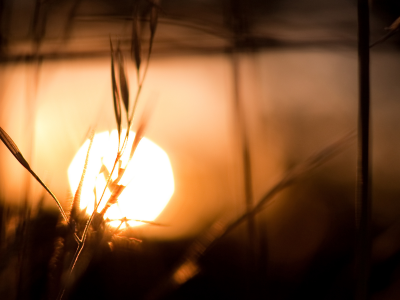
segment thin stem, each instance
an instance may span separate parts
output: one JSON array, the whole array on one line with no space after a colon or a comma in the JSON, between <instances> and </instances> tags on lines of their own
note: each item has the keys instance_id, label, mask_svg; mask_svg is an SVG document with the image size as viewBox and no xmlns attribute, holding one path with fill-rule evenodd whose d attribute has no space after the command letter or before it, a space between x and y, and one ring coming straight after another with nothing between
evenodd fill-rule
<instances>
[{"instance_id":1,"label":"thin stem","mask_svg":"<svg viewBox=\"0 0 400 300\"><path fill-rule=\"evenodd\" d=\"M142 88L144 81L146 77L150 60L151 52L152 52L153 36L150 41L149 49L145 68L141 80L139 80L140 76L139 75L139 70L137 75L138 81L138 89L136 93L134 103L131 114L130 118L128 120L128 130L130 130L130 127L132 124L133 117L135 113L138 101Z\"/></svg>"},{"instance_id":2,"label":"thin stem","mask_svg":"<svg viewBox=\"0 0 400 300\"><path fill-rule=\"evenodd\" d=\"M76 242L77 240L78 246L71 261L71 266L70 264L68 278L71 276L72 272L75 267L81 253L83 249L86 238L91 224L99 206L104 196L106 190L110 183L112 176L112 175L115 170L115 168L121 156L121 152L119 151L118 153L111 172L110 171L106 185L100 198L97 204L95 205L94 210L91 215L89 219L86 223L81 239L74 233ZM59 298L59 300L61 300L65 292L65 287L61 292Z\"/></svg>"},{"instance_id":3,"label":"thin stem","mask_svg":"<svg viewBox=\"0 0 400 300\"><path fill-rule=\"evenodd\" d=\"M81 239L83 243L86 238L88 230L93 219L101 202L102 201L106 190L110 183L112 175L115 170L115 168L120 158L120 154L119 152L113 166L112 171L111 171L109 176L105 187L97 205L97 206L94 207L94 210L91 215L85 226Z\"/></svg>"},{"instance_id":4,"label":"thin stem","mask_svg":"<svg viewBox=\"0 0 400 300\"><path fill-rule=\"evenodd\" d=\"M359 69L359 125L358 136L359 140L358 161L358 170L357 187L358 189L356 207L356 219L357 233L356 238L357 242L356 255L356 300L362 300L368 299L368 283L370 268L370 253L371 243L370 239L371 213L370 179L369 148L370 122L370 97L369 52L369 11L368 0L358 0L358 47Z\"/></svg>"},{"instance_id":5,"label":"thin stem","mask_svg":"<svg viewBox=\"0 0 400 300\"><path fill-rule=\"evenodd\" d=\"M104 196L106 190L110 183L112 175L118 162L122 155L122 154L126 147L128 141L130 129L140 94L147 72L151 53L151 46L150 46L144 73L139 85L136 93L135 98L133 109L130 118L126 121L128 122L128 126L123 143L120 150L118 148L118 153L111 172L108 179L105 187L101 196L99 200L84 229L81 240L83 242L86 237L88 230L96 212Z\"/></svg>"},{"instance_id":6,"label":"thin stem","mask_svg":"<svg viewBox=\"0 0 400 300\"><path fill-rule=\"evenodd\" d=\"M140 78L139 69L137 74L138 84L138 88L135 97L133 108L130 117L128 111L126 111L127 124L127 128L124 139L121 146L121 136L119 131L118 142L117 155L111 171L109 175L101 196L99 200L95 205L94 210L86 223L84 230L80 239L75 232L75 238L78 242L78 246L76 251L71 262L69 276L72 272L78 260L84 245L89 229L94 217L95 216L107 189L110 184L114 172L116 167L124 152L128 143L129 135L132 124L133 119L136 109L138 101L142 88L147 72L149 64L152 49L153 39L154 35L152 35L150 42L149 50L145 68L143 75L141 79ZM64 216L65 214L61 206L55 196L54 197ZM60 300L64 294L65 288L60 295ZM114 71L114 66L112 63L112 67ZM52 196L54 195L48 190ZM122 225L122 221L120 225L118 228ZM129 158L128 165L130 161ZM66 215L64 218L66 219Z\"/></svg>"},{"instance_id":7,"label":"thin stem","mask_svg":"<svg viewBox=\"0 0 400 300\"><path fill-rule=\"evenodd\" d=\"M81 245L78 245L77 249L71 262L70 270L69 274L72 274L72 272L80 255L83 249L85 240L86 240L86 236L84 236L83 238L82 236L82 240L80 244Z\"/></svg>"},{"instance_id":8,"label":"thin stem","mask_svg":"<svg viewBox=\"0 0 400 300\"><path fill-rule=\"evenodd\" d=\"M64 220L68 225L69 223L69 221L67 216L61 204L57 198L45 184L36 174L34 171L29 168L28 170L32 175L45 189L51 196L55 201ZM80 239L76 233L74 233L74 237L77 242L79 243L80 241Z\"/></svg>"},{"instance_id":9,"label":"thin stem","mask_svg":"<svg viewBox=\"0 0 400 300\"><path fill-rule=\"evenodd\" d=\"M249 145L245 122L245 118L240 95L239 63L238 57L238 53L233 53L232 57L233 71L234 99L236 119L239 128L241 143L241 150L243 170L243 176L245 195L246 213L248 216L248 227L249 249L249 258L252 269L256 266L256 251L257 247L256 232L256 227L255 216L250 213L253 208L253 200L252 177L251 162Z\"/></svg>"},{"instance_id":10,"label":"thin stem","mask_svg":"<svg viewBox=\"0 0 400 300\"><path fill-rule=\"evenodd\" d=\"M71 261L69 269L70 270L68 274L65 282L63 285L63 287L57 299L60 300L62 300L63 297L66 289L66 284L67 286L70 277L78 259L82 250L84 245L84 241L80 242L82 243L79 243L77 248Z\"/></svg>"},{"instance_id":11,"label":"thin stem","mask_svg":"<svg viewBox=\"0 0 400 300\"><path fill-rule=\"evenodd\" d=\"M257 203L251 211L244 214L227 226L222 235L218 237L218 240L236 228L243 223L247 221L249 217L253 217L266 208L272 201L275 195L298 181L307 174L316 168L327 162L330 159L334 157L349 146L354 139L355 135L351 132L339 140L329 145L310 157L304 162L299 164L286 172L281 178ZM213 241L214 245L217 241Z\"/></svg>"},{"instance_id":12,"label":"thin stem","mask_svg":"<svg viewBox=\"0 0 400 300\"><path fill-rule=\"evenodd\" d=\"M55 201L62 215L62 216L67 223L69 223L68 218L61 204L57 198L56 197L44 183L33 171L29 170L29 171L32 175L46 190L52 197Z\"/></svg>"}]
</instances>

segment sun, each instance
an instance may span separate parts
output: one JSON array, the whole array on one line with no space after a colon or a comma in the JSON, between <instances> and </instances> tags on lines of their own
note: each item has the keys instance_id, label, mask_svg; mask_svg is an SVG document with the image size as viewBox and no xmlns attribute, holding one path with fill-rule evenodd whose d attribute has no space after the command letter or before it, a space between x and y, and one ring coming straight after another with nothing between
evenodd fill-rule
<instances>
[{"instance_id":1,"label":"sun","mask_svg":"<svg viewBox=\"0 0 400 300\"><path fill-rule=\"evenodd\" d=\"M104 216L105 219L109 219L112 226L118 226L122 223L118 220L127 217L129 226L137 226L145 223L133 220L154 221L162 211L168 203L174 191L174 179L170 160L164 150L150 140L143 138L140 142L131 161L130 161L119 184L126 186L118 198L118 202L110 207ZM105 188L108 175L111 171L116 157L118 145L118 131L98 133L94 136L82 188L80 208L85 209L89 215L93 212L95 204L100 198ZM71 189L73 193L77 190L84 166L90 141L88 139L80 148L74 157L68 169L68 176ZM136 133L130 132L126 150L121 157L122 165L126 165L128 161L131 147ZM99 213L104 207L111 193L108 187L97 210ZM114 171L112 178L114 181L118 176L118 172ZM124 131L121 136L126 136Z\"/></svg>"}]
</instances>

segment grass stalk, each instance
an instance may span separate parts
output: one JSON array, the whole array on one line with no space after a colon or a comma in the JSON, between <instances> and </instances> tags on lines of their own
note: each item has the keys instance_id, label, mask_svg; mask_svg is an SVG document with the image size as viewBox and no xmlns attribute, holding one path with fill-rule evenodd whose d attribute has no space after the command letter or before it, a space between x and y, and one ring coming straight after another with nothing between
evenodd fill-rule
<instances>
[{"instance_id":1,"label":"grass stalk","mask_svg":"<svg viewBox=\"0 0 400 300\"><path fill-rule=\"evenodd\" d=\"M244 223L248 222L249 218L253 218L267 207L273 202L275 196L285 189L296 183L312 171L348 148L355 138L355 132L351 132L329 145L310 157L306 160L290 169L282 175L281 179L268 191L264 195L250 211L245 213L232 222L225 219L221 219L217 221L202 235L193 242L186 252L182 262L174 270L168 281L160 286L149 295L149 299L159 299L163 295L170 292L186 282L199 273L199 259L206 254L224 237Z\"/></svg>"},{"instance_id":2,"label":"grass stalk","mask_svg":"<svg viewBox=\"0 0 400 300\"><path fill-rule=\"evenodd\" d=\"M252 176L250 152L244 113L242 105L242 100L240 94L239 61L237 53L233 53L232 56L233 78L234 92L234 105L237 124L238 127L241 145L241 152L243 171L243 177L245 197L246 213L250 215L247 220L248 224L247 226L249 243L249 261L251 269L254 270L256 263L256 251L257 247L256 236L256 225L255 216L249 213L253 210L253 199Z\"/></svg>"},{"instance_id":3,"label":"grass stalk","mask_svg":"<svg viewBox=\"0 0 400 300\"><path fill-rule=\"evenodd\" d=\"M97 211L104 197L107 189L112 183L114 187L112 193L123 186L117 186L118 180L112 182L112 176L118 165L128 143L129 135L137 105L142 88L148 69L153 41L157 22L157 8L153 8L152 22L150 23L151 31L150 45L145 68L141 79L140 76L140 52L140 47L134 47L135 43L132 44L132 52L137 53L134 56L136 60L138 80L138 87L134 99L133 108L129 116L129 90L127 84L123 58L122 54L118 47L117 51L119 68L119 74L120 86L118 88L115 76L114 61L114 51L110 39L111 57L111 72L113 96L114 107L118 129L118 148L116 158L111 171L108 175L107 181L99 200L95 205L94 210L87 221L84 227L81 238L76 238L78 245L74 254L69 268L68 279L72 273L83 249L90 228L96 216L103 217L110 204L111 197L108 201L105 207L100 214ZM148 120L144 117L142 121L139 125L139 129L134 139L128 163L129 164L138 145L143 136L144 131ZM121 127L122 123L121 112L121 96L126 113L127 130L121 145L121 138L122 132ZM118 173L122 172L118 178L121 178L126 169L119 166ZM65 291L64 287L59 296L60 300L63 296ZM135 32L133 32L133 38L139 39Z\"/></svg>"},{"instance_id":4,"label":"grass stalk","mask_svg":"<svg viewBox=\"0 0 400 300\"><path fill-rule=\"evenodd\" d=\"M263 210L271 203L273 198L280 192L298 181L307 174L313 170L326 162L348 147L355 137L353 131L335 142L329 145L310 157L304 162L299 164L286 172L278 182L267 192L263 196L252 209L250 212L247 212L241 216L229 225L221 236L222 237L226 235L237 227L245 222L250 218L253 217Z\"/></svg>"},{"instance_id":5,"label":"grass stalk","mask_svg":"<svg viewBox=\"0 0 400 300\"><path fill-rule=\"evenodd\" d=\"M370 268L371 236L371 211L372 207L370 191L370 158L369 147L370 143L369 139L370 135L370 85L369 52L369 7L368 0L358 0L358 48L359 70L359 117L358 140L359 147L358 152L358 169L357 188L356 217L356 299L361 300L368 299L368 283Z\"/></svg>"}]
</instances>

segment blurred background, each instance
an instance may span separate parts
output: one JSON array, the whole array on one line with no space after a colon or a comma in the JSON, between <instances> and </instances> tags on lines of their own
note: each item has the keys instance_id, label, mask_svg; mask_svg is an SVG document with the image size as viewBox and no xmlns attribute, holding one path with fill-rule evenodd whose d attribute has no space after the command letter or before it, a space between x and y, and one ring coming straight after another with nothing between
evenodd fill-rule
<instances>
[{"instance_id":1,"label":"blurred background","mask_svg":"<svg viewBox=\"0 0 400 300\"><path fill-rule=\"evenodd\" d=\"M164 1L158 4L158 23L148 70L138 108L139 117L148 101L156 100L145 136L163 148L170 158L175 180L175 191L168 205L156 220L165 226L146 225L132 229L131 235L144 240L140 246L109 249L105 247L88 263L71 292L71 298L205 299L296 299L353 299L353 285L357 144L355 139L342 151L319 167L306 172L291 186L276 194L267 207L217 241L204 253L193 245L200 244L205 249L218 234L214 226L230 224L259 202L289 170L358 128L357 3L352 0L267 0L216 0ZM0 0L0 125L13 139L33 168L67 208L71 195L66 170L92 127L97 132L116 129L110 73L110 38L125 54L131 95L137 90L135 61L130 60L133 12L138 1L78 0ZM371 48L372 154L373 242L370 292L372 299L397 299L400 295L400 165L399 112L400 38L395 36ZM2 256L0 294L5 299L51 299L51 257L55 249L57 212L54 202L20 165L4 146L0 146L0 183ZM400 4L393 0L372 0L371 5L371 42L379 40L400 14ZM149 44L148 13L154 1L140 1L142 53L147 53ZM18 226L27 216L22 207L28 207L32 227L19 237ZM177 277L183 261L193 263Z\"/></svg>"}]
</instances>

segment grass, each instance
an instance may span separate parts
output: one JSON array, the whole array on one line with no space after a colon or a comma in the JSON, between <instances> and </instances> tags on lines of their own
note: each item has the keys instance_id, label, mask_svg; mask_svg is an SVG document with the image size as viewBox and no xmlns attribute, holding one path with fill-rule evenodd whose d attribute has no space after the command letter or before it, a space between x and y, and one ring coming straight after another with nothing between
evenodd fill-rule
<instances>
[{"instance_id":1,"label":"grass","mask_svg":"<svg viewBox=\"0 0 400 300\"><path fill-rule=\"evenodd\" d=\"M105 188L99 195L94 212L88 217L80 208L80 193L90 152L89 148L79 187L74 195L70 210L66 210L47 186L33 170L10 136L0 127L0 138L17 160L42 186L51 196L59 210L59 216L49 212L40 207L33 208L26 204L20 207L2 204L0 208L1 275L0 295L8 299L76 299L85 298L98 299L134 297L142 299L204 299L209 293L201 288L206 287L212 291L214 297L255 298L261 294L286 299L307 294L298 288L298 295L285 292L285 286L274 286L274 275L264 273L260 264L266 263L265 252L270 251L262 232L267 226L258 218L274 200L283 200L279 196L295 183L300 182L349 146L355 140L355 134L351 133L324 148L308 159L291 167L258 201L254 201L252 186L252 163L246 125L241 107L238 62L233 54L235 85L236 118L240 131L246 211L236 219L218 219L202 234L194 239L174 243L140 240L119 235L119 231L109 227L104 217L107 209L118 201L118 195L125 188L118 183L126 169L120 159L124 151L129 151L131 159L145 131L148 119L146 113L138 126L132 148L126 147L150 61L158 19L159 7L157 2L151 2L148 19L150 36L148 50L144 59L142 51L140 7L135 7L132 25L131 48L131 57L136 67L137 90L132 98L130 94L123 53L110 39L112 100L119 139L114 165L108 177L107 186L113 191L110 199L104 199ZM355 274L357 285L356 291L357 299L367 299L369 292L368 277L370 228L370 208L368 187L369 173L368 161L369 113L363 105L369 106L369 82L361 80L361 124L360 128L362 161L361 178L358 183L363 192L360 196L363 204L356 208L361 215L358 230L360 244L358 256L362 258ZM318 264L331 269L333 274L329 279L331 286L336 282L344 283L344 291L325 295L327 300L334 295L348 295L352 299L354 291L352 272L347 269L353 265L351 250L339 251L339 256L327 262L323 257L315 257L309 274L303 274L303 286L310 285L312 281L318 282L318 275L322 268ZM368 78L368 55L361 62L360 78ZM363 42L360 57L368 53L369 42L360 37ZM131 283L131 289L121 288L121 279ZM243 245L250 247L245 260L241 252ZM102 201L107 201L104 210L96 212ZM241 51L241 39L236 41L235 51ZM116 180L111 180L113 172L119 173ZM343 282L334 276L345 276ZM330 285L324 281L324 288L329 289ZM318 288L314 288L314 296L318 295ZM248 223L247 230L243 230L244 223ZM321 251L326 254L333 249ZM244 31L236 35L246 35ZM360 32L365 37L368 32ZM192 291L200 292L193 296ZM94 132L89 139L93 141ZM225 279L217 280L222 275Z\"/></svg>"},{"instance_id":2,"label":"grass","mask_svg":"<svg viewBox=\"0 0 400 300\"><path fill-rule=\"evenodd\" d=\"M81 257L86 252L90 252L92 256L95 249L103 244L112 245L112 240L121 230L112 228L107 225L104 216L110 206L116 203L125 186L119 183L127 168L144 133L147 120L143 117L136 132L131 149L126 149L141 91L146 75L150 59L152 46L157 23L158 7L155 2L150 9L150 37L146 63L143 71L141 62L142 53L139 32L139 13L134 14L132 34L132 58L136 64L137 76L137 91L131 105L123 54L119 47L115 52L110 39L111 57L111 75L114 109L118 132L118 149L115 155L115 161L111 171L108 176L106 185L100 193L93 212L87 219L85 212L80 207L80 201L82 185L85 177L86 169L94 136L94 131L90 136L90 142L80 182L73 199L70 211L67 213L57 198L40 178L32 169L10 136L0 127L0 138L21 165L36 179L55 201L63 220L62 226L66 232L62 242L58 242L53 255L58 256L62 251L64 258L58 263L62 264L58 283L52 284L59 286L58 299L62 299L68 294L70 287L74 284L75 278L79 277L79 271L74 271ZM130 151L128 163L123 164L121 158L125 151ZM103 198L108 187L111 191L111 196L107 199ZM21 229L23 235L29 235L27 227L23 225ZM20 260L24 261L24 241L21 246L22 252ZM98 213L98 209L102 201L106 201L104 208ZM134 243L141 242L139 239L125 238L129 242L134 241ZM29 215L27 214L21 223L29 222ZM112 181L113 172L118 172L118 177ZM115 72L115 60L117 60L118 72ZM51 246L48 253L47 257L51 257ZM122 131L123 123L125 123L126 130ZM61 259L54 257L53 262ZM121 224L129 220L121 220ZM10 223L6 219L5 226ZM135 5L135 12L139 9ZM149 221L142 221L148 223L153 223ZM22 261L21 269L24 269Z\"/></svg>"}]
</instances>

